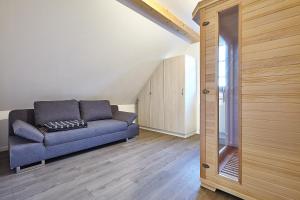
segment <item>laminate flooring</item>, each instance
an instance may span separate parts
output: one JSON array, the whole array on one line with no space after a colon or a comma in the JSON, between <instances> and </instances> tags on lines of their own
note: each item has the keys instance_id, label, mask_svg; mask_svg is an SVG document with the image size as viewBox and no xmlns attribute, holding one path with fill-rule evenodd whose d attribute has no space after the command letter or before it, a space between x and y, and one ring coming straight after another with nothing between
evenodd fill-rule
<instances>
[{"instance_id":1,"label":"laminate flooring","mask_svg":"<svg viewBox=\"0 0 300 200\"><path fill-rule=\"evenodd\" d=\"M16 174L9 169L8 154L7 152L0 153L0 200L6 200L97 200L174 200L232 200L239 199L221 191L213 192L200 187L199 174L199 150L199 135L184 139L168 135L141 130L140 135L134 139L128 142L123 141L115 143L46 161L46 166L32 171L20 174Z\"/></svg>"}]
</instances>

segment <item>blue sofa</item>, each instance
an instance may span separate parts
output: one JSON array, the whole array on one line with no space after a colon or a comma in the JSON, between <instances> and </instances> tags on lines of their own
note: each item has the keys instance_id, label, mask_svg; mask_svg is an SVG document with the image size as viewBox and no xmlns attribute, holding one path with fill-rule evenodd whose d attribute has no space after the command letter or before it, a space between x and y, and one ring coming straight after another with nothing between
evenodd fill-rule
<instances>
[{"instance_id":1,"label":"blue sofa","mask_svg":"<svg viewBox=\"0 0 300 200\"><path fill-rule=\"evenodd\" d=\"M39 162L44 163L46 159L52 158L116 141L132 138L139 134L139 126L133 122L137 117L135 113L131 113L119 111L116 105L110 105L108 101L84 101L68 100L66 101L61 101L35 102L34 109L14 110L9 113L9 146L10 168L20 171L20 167ZM42 132L36 127L48 121L75 119L87 120L87 127L83 128L47 133Z\"/></svg>"}]
</instances>

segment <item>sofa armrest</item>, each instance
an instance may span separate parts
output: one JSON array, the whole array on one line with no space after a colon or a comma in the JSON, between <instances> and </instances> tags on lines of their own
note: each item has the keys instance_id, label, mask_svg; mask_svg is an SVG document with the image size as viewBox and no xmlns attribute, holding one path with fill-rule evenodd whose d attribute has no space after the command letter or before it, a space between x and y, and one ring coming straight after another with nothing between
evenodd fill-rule
<instances>
[{"instance_id":1,"label":"sofa armrest","mask_svg":"<svg viewBox=\"0 0 300 200\"><path fill-rule=\"evenodd\" d=\"M129 124L130 126L137 117L137 114L135 113L126 112L122 111L116 111L113 115L113 119L121 121L127 122L128 126Z\"/></svg>"},{"instance_id":2,"label":"sofa armrest","mask_svg":"<svg viewBox=\"0 0 300 200\"><path fill-rule=\"evenodd\" d=\"M36 128L30 124L20 120L17 120L12 124L15 135L35 142L42 143L44 139L44 135Z\"/></svg>"}]
</instances>

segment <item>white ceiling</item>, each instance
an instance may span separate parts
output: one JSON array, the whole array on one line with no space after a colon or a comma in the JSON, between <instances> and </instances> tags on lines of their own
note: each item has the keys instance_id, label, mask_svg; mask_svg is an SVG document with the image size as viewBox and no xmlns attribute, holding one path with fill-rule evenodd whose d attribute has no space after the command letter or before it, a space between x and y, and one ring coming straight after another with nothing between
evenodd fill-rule
<instances>
[{"instance_id":1,"label":"white ceiling","mask_svg":"<svg viewBox=\"0 0 300 200\"><path fill-rule=\"evenodd\" d=\"M175 52L179 52L189 46L186 42L115 0L32 0L0 0L0 45L0 111L17 108L32 107L33 100L73 99L108 99L117 104L127 104L134 103L138 93L162 58ZM194 1L178 1L173 6L171 0L164 0L165 5L184 18L190 18Z\"/></svg>"},{"instance_id":2,"label":"white ceiling","mask_svg":"<svg viewBox=\"0 0 300 200\"><path fill-rule=\"evenodd\" d=\"M199 33L200 31L199 25L195 23L192 19L192 13L197 4L198 4L199 0L156 0L160 3L166 8L178 17L187 24L194 30Z\"/></svg>"}]
</instances>

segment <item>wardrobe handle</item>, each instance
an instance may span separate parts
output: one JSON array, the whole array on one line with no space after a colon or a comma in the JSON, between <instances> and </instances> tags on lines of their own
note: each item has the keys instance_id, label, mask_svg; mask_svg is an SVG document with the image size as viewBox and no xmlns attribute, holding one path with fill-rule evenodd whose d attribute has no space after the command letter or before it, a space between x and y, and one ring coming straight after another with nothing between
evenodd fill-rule
<instances>
[{"instance_id":1,"label":"wardrobe handle","mask_svg":"<svg viewBox=\"0 0 300 200\"><path fill-rule=\"evenodd\" d=\"M182 97L184 94L184 89L182 88L181 93Z\"/></svg>"}]
</instances>

